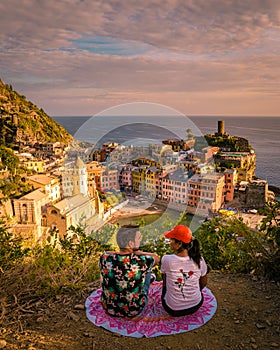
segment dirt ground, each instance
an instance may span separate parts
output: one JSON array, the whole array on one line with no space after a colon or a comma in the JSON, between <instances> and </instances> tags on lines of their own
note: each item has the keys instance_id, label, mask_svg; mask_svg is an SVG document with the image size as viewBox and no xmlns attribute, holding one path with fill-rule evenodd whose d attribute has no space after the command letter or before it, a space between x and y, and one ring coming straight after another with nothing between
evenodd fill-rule
<instances>
[{"instance_id":1,"label":"dirt ground","mask_svg":"<svg viewBox=\"0 0 280 350\"><path fill-rule=\"evenodd\" d=\"M280 348L279 283L268 282L249 275L226 274L211 272L208 279L208 286L217 298L218 308L214 317L205 325L193 331L176 335L137 339L118 335L97 327L88 321L83 305L88 295L99 286L99 281L92 285L78 295L58 297L52 304L45 304L39 300L20 310L15 318L12 305L2 306L0 337L0 349L10 350L15 349L40 350L44 349L53 350L105 350L109 349L122 350L138 349L145 350L186 350L190 349L194 350L255 349L267 350Z\"/></svg>"}]
</instances>

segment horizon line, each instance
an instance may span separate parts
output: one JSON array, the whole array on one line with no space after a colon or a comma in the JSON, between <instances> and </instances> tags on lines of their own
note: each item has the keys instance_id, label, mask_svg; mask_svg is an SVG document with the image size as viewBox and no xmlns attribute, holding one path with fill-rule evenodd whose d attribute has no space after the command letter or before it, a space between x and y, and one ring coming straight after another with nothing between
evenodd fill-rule
<instances>
[{"instance_id":1,"label":"horizon line","mask_svg":"<svg viewBox=\"0 0 280 350\"><path fill-rule=\"evenodd\" d=\"M280 116L274 115L207 115L197 114L194 114L190 115L185 115L186 117L213 117L230 118L228 117L237 118L243 117L254 118L279 118ZM72 118L79 117L87 117L89 118L97 116L99 117L101 116L99 115L53 115L50 117L74 117ZM126 115L111 115L108 117L145 117L150 115L136 115L132 116ZM152 115L152 117L170 117L179 116L177 115L169 115L171 116L163 115ZM103 115L101 117L107 117L109 116ZM184 116L184 115L183 113L182 116Z\"/></svg>"}]
</instances>

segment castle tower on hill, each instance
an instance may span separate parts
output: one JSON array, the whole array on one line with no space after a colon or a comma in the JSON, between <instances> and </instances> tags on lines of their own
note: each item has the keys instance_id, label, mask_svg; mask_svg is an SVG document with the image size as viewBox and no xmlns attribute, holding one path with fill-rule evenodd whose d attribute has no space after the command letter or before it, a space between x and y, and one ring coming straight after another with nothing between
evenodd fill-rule
<instances>
[{"instance_id":1,"label":"castle tower on hill","mask_svg":"<svg viewBox=\"0 0 280 350\"><path fill-rule=\"evenodd\" d=\"M220 135L224 135L225 131L224 126L224 122L225 121L221 120L219 121L218 122L218 134Z\"/></svg>"}]
</instances>

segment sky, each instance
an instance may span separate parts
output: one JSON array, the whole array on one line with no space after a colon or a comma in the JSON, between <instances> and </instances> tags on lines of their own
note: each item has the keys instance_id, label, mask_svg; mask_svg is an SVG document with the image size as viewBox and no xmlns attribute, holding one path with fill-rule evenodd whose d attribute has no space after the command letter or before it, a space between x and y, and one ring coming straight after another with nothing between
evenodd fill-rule
<instances>
[{"instance_id":1,"label":"sky","mask_svg":"<svg viewBox=\"0 0 280 350\"><path fill-rule=\"evenodd\" d=\"M53 116L63 116L94 115L117 105L136 102L148 102L165 105L186 115L280 116L280 0L88 0L0 0L0 79Z\"/></svg>"}]
</instances>

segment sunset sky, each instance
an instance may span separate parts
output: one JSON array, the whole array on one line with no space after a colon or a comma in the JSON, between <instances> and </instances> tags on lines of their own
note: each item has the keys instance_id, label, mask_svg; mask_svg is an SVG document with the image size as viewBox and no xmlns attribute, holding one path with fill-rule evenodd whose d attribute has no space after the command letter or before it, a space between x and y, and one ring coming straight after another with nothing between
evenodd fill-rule
<instances>
[{"instance_id":1,"label":"sunset sky","mask_svg":"<svg viewBox=\"0 0 280 350\"><path fill-rule=\"evenodd\" d=\"M150 102L166 105L187 115L280 116L280 0L274 0L77 0L1 0L0 5L0 77L4 83L12 84L13 88L41 107L51 116L66 115L92 115L119 104L135 102Z\"/></svg>"}]
</instances>

